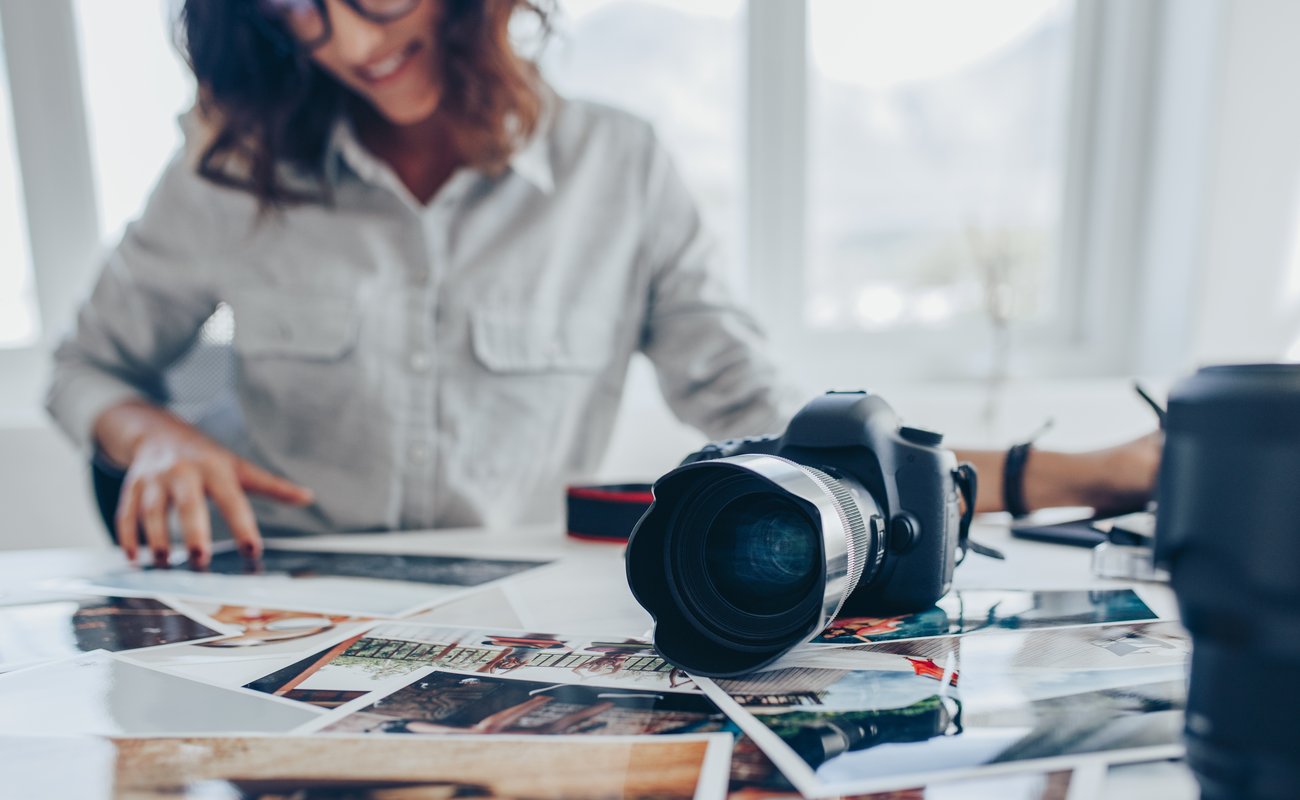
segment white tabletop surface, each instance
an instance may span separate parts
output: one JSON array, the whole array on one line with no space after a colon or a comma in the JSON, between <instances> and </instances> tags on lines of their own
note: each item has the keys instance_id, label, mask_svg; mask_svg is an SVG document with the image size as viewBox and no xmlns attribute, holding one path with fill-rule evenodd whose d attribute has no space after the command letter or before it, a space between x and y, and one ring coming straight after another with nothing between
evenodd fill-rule
<instances>
[{"instance_id":1,"label":"white tabletop surface","mask_svg":"<svg viewBox=\"0 0 1300 800\"><path fill-rule=\"evenodd\" d=\"M517 628L574 634L645 636L652 622L627 591L621 545L578 541L564 536L559 526L524 528L509 531L455 530L356 535L277 540L275 544L299 548L385 552L485 555L555 559L554 564L516 576L496 587L420 614L418 619L455 625ZM1044 589L1122 588L1134 584L1092 577L1089 550L1011 538L1003 517L994 515L977 521L972 538L1001 550L1008 558L998 561L972 554L955 574L956 588ZM126 565L119 552L103 549L58 549L0 552L0 604L53 579L89 576ZM1182 765L1156 764L1115 770L1096 797L1189 800L1197 797L1194 781ZM1163 618L1177 617L1172 593L1164 585L1142 584L1143 599Z\"/></svg>"}]
</instances>

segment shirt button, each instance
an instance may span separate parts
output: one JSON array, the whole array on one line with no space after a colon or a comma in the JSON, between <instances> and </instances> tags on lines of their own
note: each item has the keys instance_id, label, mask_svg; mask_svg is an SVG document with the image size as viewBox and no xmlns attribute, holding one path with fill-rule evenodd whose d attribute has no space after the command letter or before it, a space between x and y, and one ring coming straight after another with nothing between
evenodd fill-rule
<instances>
[{"instance_id":1,"label":"shirt button","mask_svg":"<svg viewBox=\"0 0 1300 800\"><path fill-rule=\"evenodd\" d=\"M408 451L408 455L412 463L419 464L424 464L430 459L430 450L425 444L415 444L410 446Z\"/></svg>"},{"instance_id":2,"label":"shirt button","mask_svg":"<svg viewBox=\"0 0 1300 800\"><path fill-rule=\"evenodd\" d=\"M416 373L423 373L428 371L431 365L431 359L429 355L426 351L416 351L410 355L408 363L411 370Z\"/></svg>"}]
</instances>

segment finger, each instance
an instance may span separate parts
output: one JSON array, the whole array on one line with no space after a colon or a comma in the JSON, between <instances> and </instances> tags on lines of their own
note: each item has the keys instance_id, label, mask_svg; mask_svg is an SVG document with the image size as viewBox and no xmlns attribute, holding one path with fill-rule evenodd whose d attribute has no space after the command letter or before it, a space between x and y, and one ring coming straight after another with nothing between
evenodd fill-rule
<instances>
[{"instance_id":1,"label":"finger","mask_svg":"<svg viewBox=\"0 0 1300 800\"><path fill-rule=\"evenodd\" d=\"M168 487L177 512L183 536L189 556L190 563L193 568L200 569L206 568L210 560L211 548L211 522L201 475L195 471L186 471L172 478Z\"/></svg>"},{"instance_id":2,"label":"finger","mask_svg":"<svg viewBox=\"0 0 1300 800\"><path fill-rule=\"evenodd\" d=\"M275 475L255 465L241 459L236 464L236 471L240 484L246 491L266 496L283 502L301 505L309 503L313 500L312 490Z\"/></svg>"},{"instance_id":3,"label":"finger","mask_svg":"<svg viewBox=\"0 0 1300 800\"><path fill-rule=\"evenodd\" d=\"M170 547L170 539L167 522L168 497L163 484L156 480L148 480L142 487L140 501L140 513L147 543L152 553L155 567L167 567Z\"/></svg>"},{"instance_id":4,"label":"finger","mask_svg":"<svg viewBox=\"0 0 1300 800\"><path fill-rule=\"evenodd\" d=\"M138 557L138 510L140 481L131 480L124 485L119 498L119 503L115 518L115 528L119 545L130 562L135 563Z\"/></svg>"},{"instance_id":5,"label":"finger","mask_svg":"<svg viewBox=\"0 0 1300 800\"><path fill-rule=\"evenodd\" d=\"M247 558L254 559L260 556L262 544L254 513L244 492L234 475L224 470L208 478L207 489L228 525L241 553Z\"/></svg>"}]
</instances>

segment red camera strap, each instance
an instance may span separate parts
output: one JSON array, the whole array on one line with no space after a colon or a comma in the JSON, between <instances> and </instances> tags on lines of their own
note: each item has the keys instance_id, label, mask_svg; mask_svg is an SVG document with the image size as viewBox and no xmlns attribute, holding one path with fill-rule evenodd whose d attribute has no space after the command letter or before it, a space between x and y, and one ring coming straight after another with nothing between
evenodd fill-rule
<instances>
[{"instance_id":1,"label":"red camera strap","mask_svg":"<svg viewBox=\"0 0 1300 800\"><path fill-rule=\"evenodd\" d=\"M600 486L572 486L567 489L567 527L568 535L576 538L612 542L626 542L637 523L654 500L650 484L619 484Z\"/></svg>"}]
</instances>

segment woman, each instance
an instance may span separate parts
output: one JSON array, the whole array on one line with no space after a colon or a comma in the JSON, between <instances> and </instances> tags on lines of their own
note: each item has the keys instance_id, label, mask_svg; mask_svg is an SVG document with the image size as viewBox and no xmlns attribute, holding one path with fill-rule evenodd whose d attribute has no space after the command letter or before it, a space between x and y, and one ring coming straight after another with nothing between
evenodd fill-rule
<instances>
[{"instance_id":1,"label":"woman","mask_svg":"<svg viewBox=\"0 0 1300 800\"><path fill-rule=\"evenodd\" d=\"M802 399L781 389L752 320L729 300L715 275L715 257L693 202L647 125L623 113L555 96L511 45L507 30L515 14L548 15L530 0L186 0L183 16L185 46L200 89L200 106L189 119L186 148L165 171L141 219L128 228L57 356L48 408L74 439L128 470L115 523L120 544L133 559L142 543L162 562L169 550L168 515L174 511L194 562L207 562L212 534L208 498L250 556L260 548L259 525L303 531L371 530L502 524L558 517L562 484L595 469L613 422L629 358L639 350L654 362L666 400L677 415L713 437L778 430ZM220 301L233 308L240 408L247 436L237 454L158 407L161 370L188 347ZM1026 504L1124 504L1149 490L1156 451L1150 442L1089 454L1035 453L1025 469ZM1002 453L962 453L984 470L983 511L997 508Z\"/></svg>"}]
</instances>

